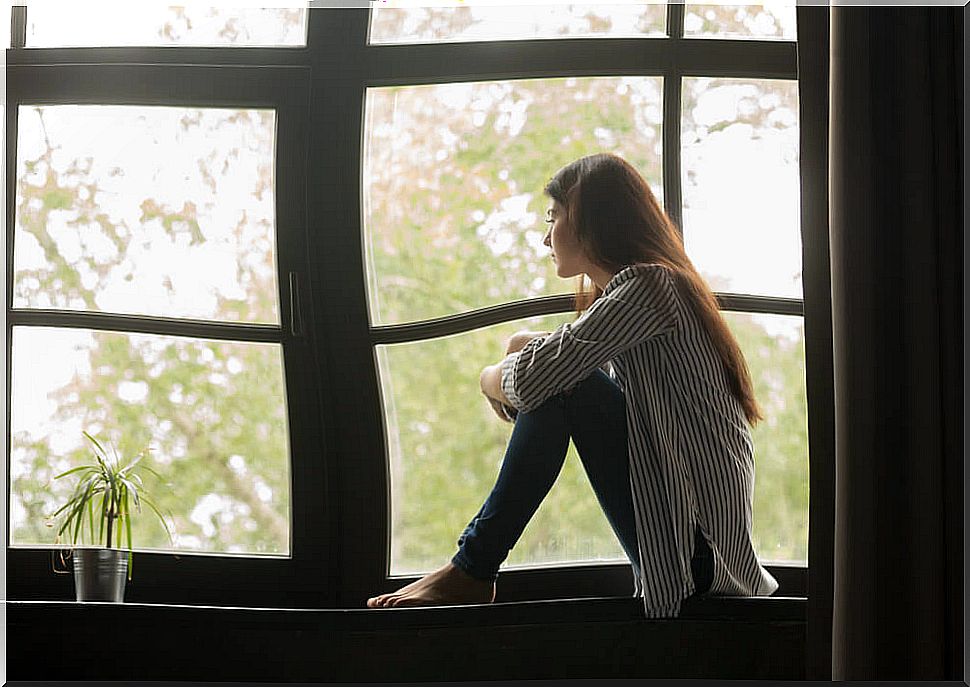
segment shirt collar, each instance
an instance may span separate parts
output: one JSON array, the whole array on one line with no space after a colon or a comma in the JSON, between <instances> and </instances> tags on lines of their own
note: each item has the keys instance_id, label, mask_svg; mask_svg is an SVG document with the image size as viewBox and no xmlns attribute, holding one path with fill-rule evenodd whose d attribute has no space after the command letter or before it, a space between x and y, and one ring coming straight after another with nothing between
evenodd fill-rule
<instances>
[{"instance_id":1,"label":"shirt collar","mask_svg":"<svg viewBox=\"0 0 970 687\"><path fill-rule=\"evenodd\" d=\"M616 288L621 284L633 278L647 269L657 265L653 264L640 263L627 266L618 271L605 286L603 290L603 295L607 294Z\"/></svg>"}]
</instances>

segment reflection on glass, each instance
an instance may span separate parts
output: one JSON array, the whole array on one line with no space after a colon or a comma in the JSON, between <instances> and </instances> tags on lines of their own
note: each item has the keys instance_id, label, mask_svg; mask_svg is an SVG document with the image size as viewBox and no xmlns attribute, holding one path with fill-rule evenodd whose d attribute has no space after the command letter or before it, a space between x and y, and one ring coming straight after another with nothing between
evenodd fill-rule
<instances>
[{"instance_id":1,"label":"reflection on glass","mask_svg":"<svg viewBox=\"0 0 970 687\"><path fill-rule=\"evenodd\" d=\"M738 340L750 371L755 393L765 419L752 430L755 465L755 496L753 510L753 539L760 559L765 562L807 564L808 530L808 449L803 318L796 316L771 315L724 312L725 319Z\"/></svg>"},{"instance_id":2,"label":"reflection on glass","mask_svg":"<svg viewBox=\"0 0 970 687\"><path fill-rule=\"evenodd\" d=\"M26 47L189 46L224 46L245 47L302 46L306 44L307 9L296 7L267 9L247 7L223 8L201 4L182 6L166 6L153 3L114 3L109 5L84 3L47 2L31 4L27 9Z\"/></svg>"},{"instance_id":3,"label":"reflection on glass","mask_svg":"<svg viewBox=\"0 0 970 687\"><path fill-rule=\"evenodd\" d=\"M686 251L715 291L802 298L797 81L714 78L685 78L683 84L682 148L683 217Z\"/></svg>"},{"instance_id":4,"label":"reflection on glass","mask_svg":"<svg viewBox=\"0 0 970 687\"><path fill-rule=\"evenodd\" d=\"M559 278L542 240L547 228L543 220L550 202L541 189L558 169L584 155L600 152L616 152L636 166L662 200L662 79L641 77L594 77L371 88L366 93L363 168L364 244L371 323L390 324L436 317L518 299L571 291L571 284Z\"/></svg>"},{"instance_id":5,"label":"reflection on glass","mask_svg":"<svg viewBox=\"0 0 970 687\"><path fill-rule=\"evenodd\" d=\"M20 108L18 126L17 205L14 244L14 308L49 308L278 324L274 173L275 111L269 110L193 109L170 107L91 106L57 105Z\"/></svg>"},{"instance_id":6,"label":"reflection on glass","mask_svg":"<svg viewBox=\"0 0 970 687\"><path fill-rule=\"evenodd\" d=\"M412 43L457 42L546 38L663 36L666 29L666 6L662 4L534 4L494 6L466 4L452 6L422 7L395 7L375 4L371 16L369 43Z\"/></svg>"},{"instance_id":7,"label":"reflection on glass","mask_svg":"<svg viewBox=\"0 0 970 687\"><path fill-rule=\"evenodd\" d=\"M480 369L503 358L506 339L518 330L551 331L561 323L575 319L574 313L517 321L444 338L413 343L378 346L376 352L382 384L390 462L392 526L391 531L391 575L427 572L440 566L455 553L457 538L489 494L499 471L512 426L496 417L479 390ZM625 555L603 514L571 444L562 473L507 560L507 565L542 564L584 560L625 559Z\"/></svg>"},{"instance_id":8,"label":"reflection on glass","mask_svg":"<svg viewBox=\"0 0 970 687\"><path fill-rule=\"evenodd\" d=\"M684 19L684 37L765 39L796 40L796 7L794 1L790 1L763 5L700 5L687 4Z\"/></svg>"},{"instance_id":9,"label":"reflection on glass","mask_svg":"<svg viewBox=\"0 0 970 687\"><path fill-rule=\"evenodd\" d=\"M72 478L51 479L87 458L82 430L109 440L127 457L151 445L149 465L158 471L166 484L145 483L157 504L174 517L170 523L177 537L173 547L155 517L133 517L133 541L138 549L254 554L288 555L290 538L290 467L286 405L280 345L196 340L177 337L38 327L13 328L10 479L11 499L10 539L14 545L51 545L55 532L45 524L73 487Z\"/></svg>"}]
</instances>

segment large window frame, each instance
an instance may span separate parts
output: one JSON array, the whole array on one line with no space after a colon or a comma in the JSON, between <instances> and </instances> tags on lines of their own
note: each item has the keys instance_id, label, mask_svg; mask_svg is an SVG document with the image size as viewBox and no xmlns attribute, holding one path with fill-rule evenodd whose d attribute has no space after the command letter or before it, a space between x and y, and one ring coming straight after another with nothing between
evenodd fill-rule
<instances>
[{"instance_id":1,"label":"large window frame","mask_svg":"<svg viewBox=\"0 0 970 687\"><path fill-rule=\"evenodd\" d=\"M681 226L680 107L683 77L798 79L799 58L796 41L683 38L684 5L670 4L667 9L668 37L575 38L433 44L367 45L369 9L311 9L305 48L23 48L24 8L13 8L13 48L7 52L7 391L10 399L11 327L19 325L58 324L230 338L264 336L283 345L290 428L293 512L291 558L279 559L143 553L128 595L136 601L217 605L299 607L360 607L368 596L395 589L413 577L389 577L390 517L387 446L375 347L382 344L425 339L528 316L571 311L571 297L559 296L505 304L465 314L405 325L369 325L362 225L361 180L365 91L367 87L565 76L663 76L664 199L667 212ZM280 329L71 313L36 313L11 309L17 105L41 102L274 107L277 111L277 218L281 323ZM808 147L821 145L821 94L799 82L803 269L803 300L719 293L723 310L804 316L812 496L809 559L829 545L824 526L833 442L827 419L831 414L831 333L828 300L828 258L816 208L824 198L824 171ZM502 573L499 601L630 595L630 564L618 563L517 569ZM69 576L52 574L50 550L9 547L7 592L10 599L71 599L73 586ZM768 566L782 584L777 596L806 596L808 567ZM817 20L819 9L798 8L799 29ZM5 440L9 457L10 411L5 416ZM302 319L302 334L294 334L290 317Z\"/></svg>"}]
</instances>

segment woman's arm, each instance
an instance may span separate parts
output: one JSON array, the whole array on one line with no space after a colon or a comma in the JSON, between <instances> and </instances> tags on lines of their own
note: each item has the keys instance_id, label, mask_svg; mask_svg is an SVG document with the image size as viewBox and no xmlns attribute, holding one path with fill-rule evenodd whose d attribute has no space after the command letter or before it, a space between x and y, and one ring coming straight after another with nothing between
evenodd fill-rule
<instances>
[{"instance_id":1,"label":"woman's arm","mask_svg":"<svg viewBox=\"0 0 970 687\"><path fill-rule=\"evenodd\" d=\"M490 399L506 405L512 405L503 390L501 385L502 375L502 362L497 364L486 366L482 371L480 375L480 385L483 394Z\"/></svg>"},{"instance_id":2,"label":"woman's arm","mask_svg":"<svg viewBox=\"0 0 970 687\"><path fill-rule=\"evenodd\" d=\"M480 385L482 392L487 398L498 416L504 420L510 420L514 414L502 409L503 405L512 409L512 405L502 389L502 361L493 365L485 366L480 375ZM506 342L506 355L522 350L532 339L548 336L549 332L520 331L515 334Z\"/></svg>"},{"instance_id":3,"label":"woman's arm","mask_svg":"<svg viewBox=\"0 0 970 687\"><path fill-rule=\"evenodd\" d=\"M520 352L509 354L501 364L501 386L508 403L519 411L527 412L537 407L549 397L569 389L619 353L651 338L664 335L674 330L678 323L677 300L671 269L657 265L637 265L626 268L616 275L617 283L605 293L575 322L562 325L549 336L529 341ZM485 380L493 393L494 372L490 372Z\"/></svg>"}]
</instances>

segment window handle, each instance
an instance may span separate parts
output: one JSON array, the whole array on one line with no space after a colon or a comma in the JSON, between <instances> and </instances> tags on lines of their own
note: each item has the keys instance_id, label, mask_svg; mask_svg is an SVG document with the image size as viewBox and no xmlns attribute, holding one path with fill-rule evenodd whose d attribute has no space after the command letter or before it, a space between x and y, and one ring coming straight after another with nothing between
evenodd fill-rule
<instances>
[{"instance_id":1,"label":"window handle","mask_svg":"<svg viewBox=\"0 0 970 687\"><path fill-rule=\"evenodd\" d=\"M302 315L299 297L299 281L297 272L289 272L289 290L290 312L290 320L291 332L293 336L298 337L303 335L303 328Z\"/></svg>"}]
</instances>

